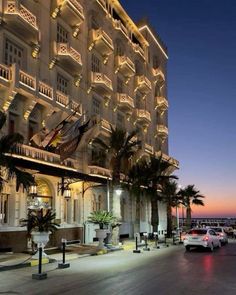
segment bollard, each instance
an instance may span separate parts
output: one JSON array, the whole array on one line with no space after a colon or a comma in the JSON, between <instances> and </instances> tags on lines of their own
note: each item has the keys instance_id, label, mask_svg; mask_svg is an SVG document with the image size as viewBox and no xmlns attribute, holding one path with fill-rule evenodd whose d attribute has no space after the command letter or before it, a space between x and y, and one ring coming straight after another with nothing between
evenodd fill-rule
<instances>
[{"instance_id":1,"label":"bollard","mask_svg":"<svg viewBox=\"0 0 236 295\"><path fill-rule=\"evenodd\" d=\"M136 240L136 249L132 251L134 252L132 253L141 253L140 249L139 251L138 248L138 239L137 234L135 238Z\"/></svg>"},{"instance_id":2,"label":"bollard","mask_svg":"<svg viewBox=\"0 0 236 295\"><path fill-rule=\"evenodd\" d=\"M62 244L62 263L59 263L58 266L59 269L69 268L70 267L70 263L65 263L65 252L66 244L67 240L65 239L63 239L61 240Z\"/></svg>"},{"instance_id":3,"label":"bollard","mask_svg":"<svg viewBox=\"0 0 236 295\"><path fill-rule=\"evenodd\" d=\"M155 243L155 248L160 249L160 246L158 244L158 233L157 232L153 232Z\"/></svg>"},{"instance_id":4,"label":"bollard","mask_svg":"<svg viewBox=\"0 0 236 295\"><path fill-rule=\"evenodd\" d=\"M145 240L145 248L142 249L145 251L150 251L150 248L148 246L148 242L147 244L148 240L148 233L143 233Z\"/></svg>"},{"instance_id":5,"label":"bollard","mask_svg":"<svg viewBox=\"0 0 236 295\"><path fill-rule=\"evenodd\" d=\"M39 262L38 265L38 273L36 274L32 274L32 279L42 280L47 278L47 273L42 273L42 245L43 244L39 243L38 244L39 259L38 262Z\"/></svg>"}]
</instances>

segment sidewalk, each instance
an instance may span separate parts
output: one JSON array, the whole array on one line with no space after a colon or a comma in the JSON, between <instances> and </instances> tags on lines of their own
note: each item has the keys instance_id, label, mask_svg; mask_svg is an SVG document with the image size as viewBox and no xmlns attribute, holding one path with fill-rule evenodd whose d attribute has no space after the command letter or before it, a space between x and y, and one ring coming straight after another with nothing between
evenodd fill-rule
<instances>
[{"instance_id":1,"label":"sidewalk","mask_svg":"<svg viewBox=\"0 0 236 295\"><path fill-rule=\"evenodd\" d=\"M0 271L20 268L34 266L38 264L38 259L31 259L32 255L24 253L15 253L9 252L7 253L0 253ZM80 245L74 244L76 245L71 245L66 247L65 257L66 261L80 258L98 254L99 250L96 245ZM42 263L44 264L57 261L62 261L62 251L59 249L46 249L45 252L48 256L48 258L43 258Z\"/></svg>"},{"instance_id":2,"label":"sidewalk","mask_svg":"<svg viewBox=\"0 0 236 295\"><path fill-rule=\"evenodd\" d=\"M73 244L66 247L65 257L65 261L68 261L93 255L100 255L108 253L112 251L118 250L122 250L131 251L135 249L135 241L132 239L122 240L122 245L119 247L109 249L99 250L97 246L97 243L86 245ZM25 267L29 267L33 266L38 265L38 259L31 259L32 255L24 253L14 253L10 252L8 253L0 253L0 271L15 269ZM45 252L48 256L48 258L42 258L42 264L45 264L53 262L62 262L62 251L59 249L46 249ZM148 241L148 246L151 250L155 248L155 241ZM138 245L139 249L142 250L146 247L144 243ZM164 243L160 243L162 244L158 244L159 248L166 247Z\"/></svg>"}]
</instances>

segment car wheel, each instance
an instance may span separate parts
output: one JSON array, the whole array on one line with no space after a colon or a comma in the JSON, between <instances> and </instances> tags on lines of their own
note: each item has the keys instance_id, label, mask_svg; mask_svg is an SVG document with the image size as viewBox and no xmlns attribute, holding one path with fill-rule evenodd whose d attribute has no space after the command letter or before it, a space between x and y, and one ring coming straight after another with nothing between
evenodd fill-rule
<instances>
[{"instance_id":1,"label":"car wheel","mask_svg":"<svg viewBox=\"0 0 236 295\"><path fill-rule=\"evenodd\" d=\"M190 246L185 246L186 251L190 252L188 251L190 251Z\"/></svg>"},{"instance_id":2,"label":"car wheel","mask_svg":"<svg viewBox=\"0 0 236 295\"><path fill-rule=\"evenodd\" d=\"M214 251L214 247L212 242L209 247L209 251L212 252Z\"/></svg>"}]
</instances>

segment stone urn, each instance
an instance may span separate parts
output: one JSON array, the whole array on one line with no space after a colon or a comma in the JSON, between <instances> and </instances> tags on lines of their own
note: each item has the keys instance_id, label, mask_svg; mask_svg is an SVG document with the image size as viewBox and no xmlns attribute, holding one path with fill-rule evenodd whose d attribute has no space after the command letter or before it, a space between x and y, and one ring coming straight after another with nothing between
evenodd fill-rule
<instances>
[{"instance_id":1,"label":"stone urn","mask_svg":"<svg viewBox=\"0 0 236 295\"><path fill-rule=\"evenodd\" d=\"M44 248L48 242L49 240L49 234L50 236L51 232L44 232L32 231L31 233L32 241L36 244L38 245L38 249L40 245L42 248L42 257L48 257L46 253L44 252ZM34 259L38 259L39 257L39 255L38 250L32 257Z\"/></svg>"},{"instance_id":2,"label":"stone urn","mask_svg":"<svg viewBox=\"0 0 236 295\"><path fill-rule=\"evenodd\" d=\"M96 237L98 238L99 242L98 248L101 249L105 248L104 244L104 240L107 236L108 232L109 233L111 232L107 229L97 229L95 230L96 232Z\"/></svg>"}]
</instances>

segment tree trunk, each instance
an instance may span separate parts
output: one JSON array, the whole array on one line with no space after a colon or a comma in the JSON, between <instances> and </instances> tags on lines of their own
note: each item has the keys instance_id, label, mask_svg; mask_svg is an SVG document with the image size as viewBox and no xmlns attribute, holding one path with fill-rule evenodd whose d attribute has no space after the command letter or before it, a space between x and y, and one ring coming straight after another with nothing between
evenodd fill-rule
<instances>
[{"instance_id":1,"label":"tree trunk","mask_svg":"<svg viewBox=\"0 0 236 295\"><path fill-rule=\"evenodd\" d=\"M189 206L187 206L186 211L186 225L187 229L190 229L191 227L191 207Z\"/></svg>"},{"instance_id":2,"label":"tree trunk","mask_svg":"<svg viewBox=\"0 0 236 295\"><path fill-rule=\"evenodd\" d=\"M172 213L171 206L168 202L167 205L167 237L170 238L172 237Z\"/></svg>"},{"instance_id":3,"label":"tree trunk","mask_svg":"<svg viewBox=\"0 0 236 295\"><path fill-rule=\"evenodd\" d=\"M151 223L153 231L154 232L158 232L159 217L158 212L158 206L157 199L155 197L151 197Z\"/></svg>"}]
</instances>

